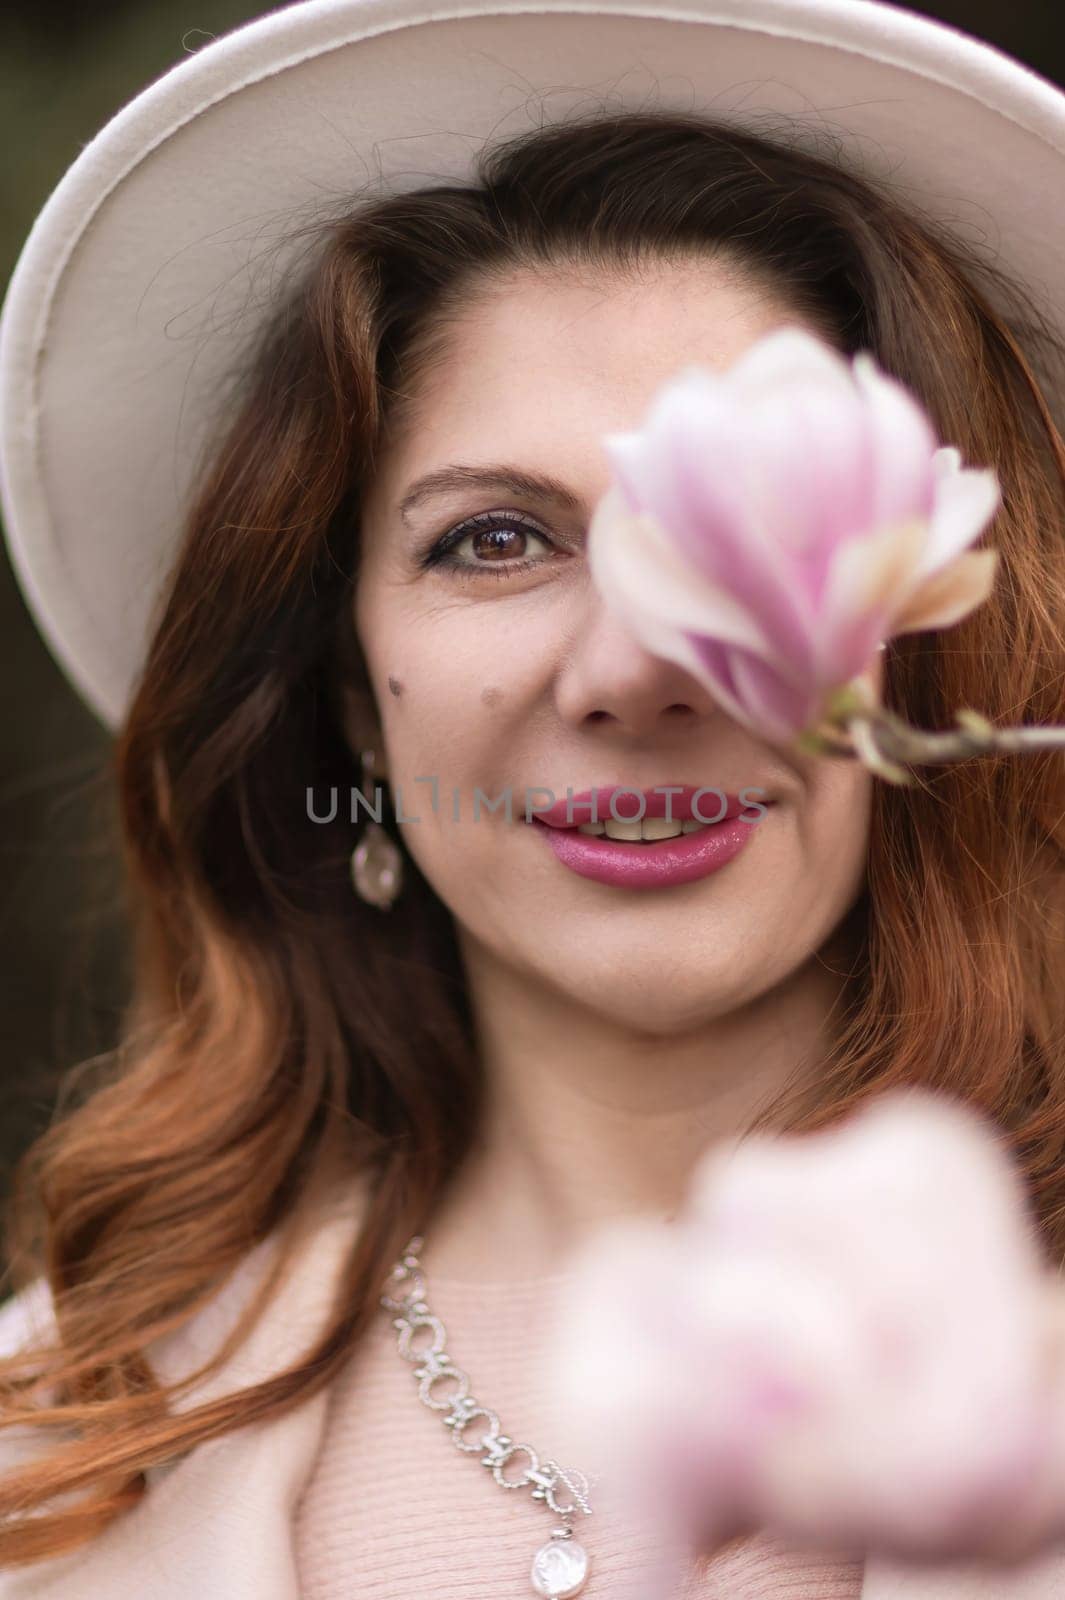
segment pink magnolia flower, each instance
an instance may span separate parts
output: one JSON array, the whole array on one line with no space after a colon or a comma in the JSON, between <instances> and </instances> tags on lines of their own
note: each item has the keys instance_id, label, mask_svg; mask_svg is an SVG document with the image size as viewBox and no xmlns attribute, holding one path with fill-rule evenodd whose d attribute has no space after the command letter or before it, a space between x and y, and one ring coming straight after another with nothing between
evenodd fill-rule
<instances>
[{"instance_id":1,"label":"pink magnolia flower","mask_svg":"<svg viewBox=\"0 0 1065 1600\"><path fill-rule=\"evenodd\" d=\"M986 599L993 585L998 552L967 550L997 510L1000 493L994 471L963 468L956 448L939 448L931 423L915 399L863 352L849 362L809 331L789 326L766 335L723 373L691 365L658 391L641 432L604 436L616 481L598 503L589 529L588 556L593 579L607 603L650 651L687 667L735 719L766 736L788 740L818 723L834 692L868 672L876 652L892 635L953 625Z\"/></svg>"},{"instance_id":2,"label":"pink magnolia flower","mask_svg":"<svg viewBox=\"0 0 1065 1600\"><path fill-rule=\"evenodd\" d=\"M556 1323L555 1368L584 1462L607 1475L624 1502L651 1508L657 1522L703 1553L764 1526L799 1542L866 1551L905 1561L1024 1560L1065 1536L1065 1287L1043 1264L1018 1175L987 1126L974 1112L926 1093L895 1091L832 1130L792 1137L756 1136L709 1152L695 1172L685 1213L672 1225L643 1220L612 1224L590 1242L577 1266L576 1290Z\"/></svg>"}]
</instances>

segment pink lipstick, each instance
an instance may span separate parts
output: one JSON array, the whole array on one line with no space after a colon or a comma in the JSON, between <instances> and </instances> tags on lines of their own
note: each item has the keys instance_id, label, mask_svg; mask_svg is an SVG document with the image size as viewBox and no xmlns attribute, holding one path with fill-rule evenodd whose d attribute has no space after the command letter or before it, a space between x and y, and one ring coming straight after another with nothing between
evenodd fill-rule
<instances>
[{"instance_id":1,"label":"pink lipstick","mask_svg":"<svg viewBox=\"0 0 1065 1600\"><path fill-rule=\"evenodd\" d=\"M690 882L719 869L743 850L773 802L758 798L765 792L756 785L735 797L713 788L664 784L648 791L617 787L583 791L534 815L532 823L564 865L582 876L617 887L652 888ZM646 842L613 839L605 835L579 831L582 824L612 820L631 821L646 817L666 818L674 821L700 824L691 832Z\"/></svg>"}]
</instances>

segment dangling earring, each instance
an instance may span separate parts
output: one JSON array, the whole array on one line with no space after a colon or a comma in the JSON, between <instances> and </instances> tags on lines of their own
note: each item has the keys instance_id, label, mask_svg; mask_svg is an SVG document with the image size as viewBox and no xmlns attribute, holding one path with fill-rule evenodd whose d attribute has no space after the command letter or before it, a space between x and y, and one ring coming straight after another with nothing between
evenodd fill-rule
<instances>
[{"instance_id":1,"label":"dangling earring","mask_svg":"<svg viewBox=\"0 0 1065 1600\"><path fill-rule=\"evenodd\" d=\"M351 872L354 889L361 899L381 909L389 909L402 889L403 866L401 853L383 827L371 818L365 824L363 835L351 854ZM364 780L372 772L375 762L375 754L371 749L359 752Z\"/></svg>"}]
</instances>

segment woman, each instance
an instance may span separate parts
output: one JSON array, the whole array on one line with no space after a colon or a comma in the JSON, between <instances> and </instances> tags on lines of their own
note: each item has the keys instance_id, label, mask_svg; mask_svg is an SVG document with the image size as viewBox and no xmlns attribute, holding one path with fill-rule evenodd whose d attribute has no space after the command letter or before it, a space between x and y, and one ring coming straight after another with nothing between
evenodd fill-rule
<instances>
[{"instance_id":1,"label":"woman","mask_svg":"<svg viewBox=\"0 0 1065 1600\"><path fill-rule=\"evenodd\" d=\"M417 1402L381 1292L411 1236L420 1233L428 1296L479 1399L515 1438L566 1463L566 1426L539 1358L572 1246L621 1213L674 1214L707 1143L748 1128L814 1129L892 1084L923 1083L968 1099L995 1118L1025 1174L1050 1261L1063 1256L1062 769L1051 756L997 757L932 771L913 789L875 785L861 764L806 759L740 729L683 670L644 652L604 612L581 559L582 531L607 482L600 436L636 424L658 384L690 359L723 368L770 328L795 323L876 358L923 399L942 438L1000 474L1005 499L992 531L1007 573L989 603L945 635L899 638L877 668L886 698L918 726L944 725L961 704L1009 721L1063 722L1062 442L1052 416L1053 335L1011 277L835 155L697 112L598 107L479 149L475 182L397 187L301 231L299 284L255 300L254 336L213 318L238 385L195 401L215 430L165 553L170 567L142 651L117 631L62 653L99 708L130 665L115 749L139 968L125 1037L101 1082L41 1138L23 1163L13 1218L18 1297L6 1311L5 1350L29 1352L41 1382L28 1391L8 1365L0 1543L0 1595L286 1596L528 1593L528 1556L549 1528L526 1494L503 1498ZM523 809L527 791L670 785L754 791L766 813L720 874L648 887L573 870ZM879 1599L987 1593L977 1572L906 1576L855 1551L793 1550L767 1534L693 1566L686 1593ZM257 125L309 99L307 30L357 9L315 3L264 20L196 65L240 82L252 42L275 55ZM611 1594L655 1536L605 1515L581 1533L595 1560L585 1594ZM1061 1557L994 1588L1006 1597L1060 1592ZM216 117L218 216L244 147ZM103 390L132 430L154 394ZM956 48L953 37L904 17L899 34ZM166 206L162 168L153 187L117 203ZM664 64L684 23L653 22ZM70 316L57 299L52 348L61 361ZM350 793L389 795L376 824ZM414 29L392 71L426 50ZM126 434L113 458L144 474ZM473 803L511 791L513 815ZM8 522L20 495L10 448ZM109 579L123 585L114 534Z\"/></svg>"}]
</instances>

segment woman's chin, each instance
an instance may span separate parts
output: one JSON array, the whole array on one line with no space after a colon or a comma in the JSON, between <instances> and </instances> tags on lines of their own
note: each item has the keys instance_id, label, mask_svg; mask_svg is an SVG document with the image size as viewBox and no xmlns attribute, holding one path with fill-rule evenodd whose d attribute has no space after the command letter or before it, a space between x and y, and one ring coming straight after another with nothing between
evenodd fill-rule
<instances>
[{"instance_id":1,"label":"woman's chin","mask_svg":"<svg viewBox=\"0 0 1065 1600\"><path fill-rule=\"evenodd\" d=\"M600 968L570 965L561 984L554 982L585 1010L600 1015L617 1028L633 1035L645 1034L671 1038L698 1031L730 1013L765 986L756 973L751 973L749 985L743 986L735 964L715 976L704 965L686 970L683 965L664 968L660 962L654 961L655 972L634 970L640 965L649 965L645 956L606 975Z\"/></svg>"}]
</instances>

